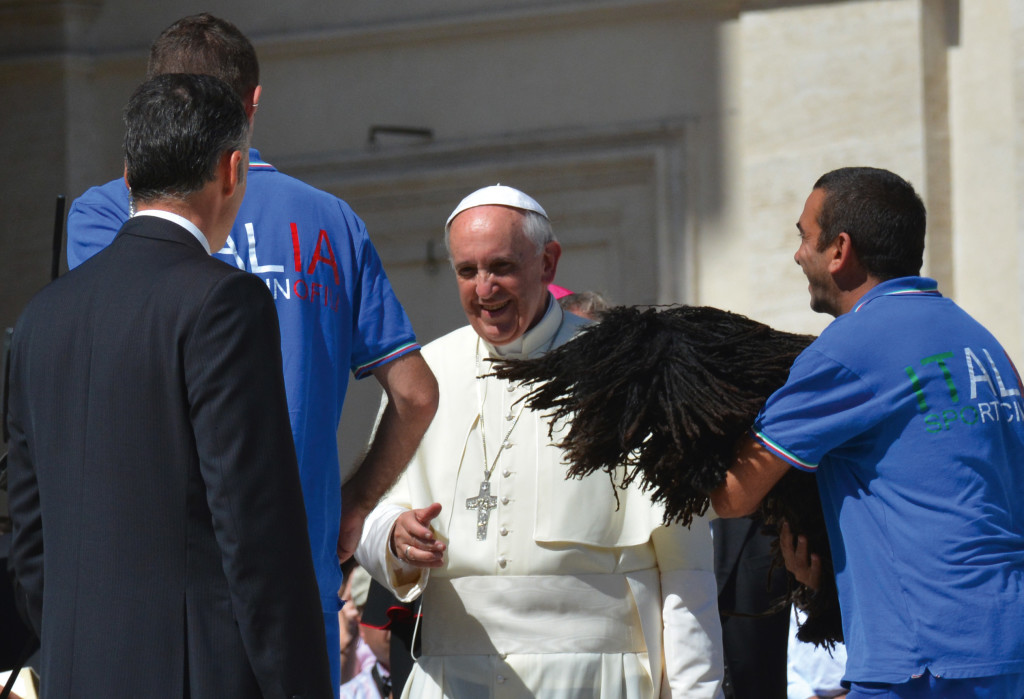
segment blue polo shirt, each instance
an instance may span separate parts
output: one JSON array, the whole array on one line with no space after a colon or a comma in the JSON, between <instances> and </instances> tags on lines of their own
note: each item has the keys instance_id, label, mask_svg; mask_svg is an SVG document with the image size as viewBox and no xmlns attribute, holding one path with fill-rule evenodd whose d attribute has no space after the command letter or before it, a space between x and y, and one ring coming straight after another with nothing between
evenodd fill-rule
<instances>
[{"instance_id":1,"label":"blue polo shirt","mask_svg":"<svg viewBox=\"0 0 1024 699\"><path fill-rule=\"evenodd\" d=\"M227 245L215 256L262 278L273 295L279 317L285 386L322 606L326 615L340 609L338 594L342 579L336 552L340 518L340 476L336 435L350 374L362 379L375 368L418 348L412 327L394 293L362 221L343 200L281 173L251 149L247 189ZM122 178L90 189L73 203L68 218L68 264L72 269L108 245L129 215L129 196Z\"/></svg>"},{"instance_id":2,"label":"blue polo shirt","mask_svg":"<svg viewBox=\"0 0 1024 699\"><path fill-rule=\"evenodd\" d=\"M939 294L934 279L909 277L886 281L870 290L852 311L837 318L795 361L786 385L770 397L756 421L754 434L767 448L797 468L816 472L834 562L848 656L847 681L899 683L926 672L953 679L1024 672L1024 406L1021 382L1011 361L993 336L955 304Z\"/></svg>"}]
</instances>

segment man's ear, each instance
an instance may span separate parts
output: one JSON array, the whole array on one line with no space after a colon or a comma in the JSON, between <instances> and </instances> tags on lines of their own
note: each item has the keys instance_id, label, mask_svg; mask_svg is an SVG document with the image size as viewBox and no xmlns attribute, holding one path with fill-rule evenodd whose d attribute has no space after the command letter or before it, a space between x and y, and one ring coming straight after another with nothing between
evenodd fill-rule
<instances>
[{"instance_id":1,"label":"man's ear","mask_svg":"<svg viewBox=\"0 0 1024 699\"><path fill-rule=\"evenodd\" d=\"M851 291L859 288L869 279L870 275L863 265L848 233L842 231L833 241L826 252L829 254L829 272L833 280L840 291Z\"/></svg>"},{"instance_id":2,"label":"man's ear","mask_svg":"<svg viewBox=\"0 0 1024 699\"><path fill-rule=\"evenodd\" d=\"M262 96L262 85L257 85L254 89L251 98L251 102L247 103L246 108L246 113L251 127Z\"/></svg>"},{"instance_id":3,"label":"man's ear","mask_svg":"<svg viewBox=\"0 0 1024 699\"><path fill-rule=\"evenodd\" d=\"M222 155L218 168L220 172L222 184L222 190L225 197L230 198L238 187L244 183L244 162L245 156L241 151L237 151L226 152Z\"/></svg>"},{"instance_id":4,"label":"man's ear","mask_svg":"<svg viewBox=\"0 0 1024 699\"><path fill-rule=\"evenodd\" d=\"M560 244L556 241L551 241L545 245L542 255L542 280L545 285L552 283L555 277L557 266L562 250Z\"/></svg>"},{"instance_id":5,"label":"man's ear","mask_svg":"<svg viewBox=\"0 0 1024 699\"><path fill-rule=\"evenodd\" d=\"M849 270L851 264L859 264L859 260L853 248L849 234L845 232L840 232L827 247L827 251L829 262L829 272L833 274Z\"/></svg>"}]
</instances>

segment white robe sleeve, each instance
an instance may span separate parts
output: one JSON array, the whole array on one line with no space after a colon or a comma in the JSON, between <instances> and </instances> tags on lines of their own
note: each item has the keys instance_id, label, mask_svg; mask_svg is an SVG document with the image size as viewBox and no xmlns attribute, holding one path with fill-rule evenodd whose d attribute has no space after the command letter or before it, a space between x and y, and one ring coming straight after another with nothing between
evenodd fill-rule
<instances>
[{"instance_id":1,"label":"white robe sleeve","mask_svg":"<svg viewBox=\"0 0 1024 699\"><path fill-rule=\"evenodd\" d=\"M713 551L709 527L704 519L696 518L689 529L676 525L657 529L652 535L661 575L664 670L663 697L717 699L723 696L724 655L717 601L717 586L713 569Z\"/></svg>"},{"instance_id":2,"label":"white robe sleeve","mask_svg":"<svg viewBox=\"0 0 1024 699\"><path fill-rule=\"evenodd\" d=\"M398 517L408 509L397 505L384 503L377 506L366 519L360 541L355 554L356 559L372 577L390 591L402 602L411 602L421 595L429 577L429 569L415 567L399 559L391 553L389 542L392 529ZM407 581L415 576L411 583Z\"/></svg>"}]
</instances>

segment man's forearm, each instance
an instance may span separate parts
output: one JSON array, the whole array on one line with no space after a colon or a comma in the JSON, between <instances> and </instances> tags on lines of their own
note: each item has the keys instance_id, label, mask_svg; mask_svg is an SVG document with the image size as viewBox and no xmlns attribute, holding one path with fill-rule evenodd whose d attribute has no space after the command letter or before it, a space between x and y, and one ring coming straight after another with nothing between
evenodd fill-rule
<instances>
[{"instance_id":1,"label":"man's forearm","mask_svg":"<svg viewBox=\"0 0 1024 699\"><path fill-rule=\"evenodd\" d=\"M438 392L436 380L419 352L413 352L377 369L373 373L386 392L388 400L369 449L358 469L342 489L343 507L355 508L366 515L395 482L412 457L432 419L437 408Z\"/></svg>"},{"instance_id":2,"label":"man's forearm","mask_svg":"<svg viewBox=\"0 0 1024 699\"><path fill-rule=\"evenodd\" d=\"M727 473L723 484L710 493L711 506L719 517L740 517L752 514L765 496L790 467L786 462L770 453L754 439L747 437L741 441L734 464Z\"/></svg>"},{"instance_id":3,"label":"man's forearm","mask_svg":"<svg viewBox=\"0 0 1024 699\"><path fill-rule=\"evenodd\" d=\"M384 494L391 488L411 459L437 409L438 393L436 379L418 351L399 358L373 372L387 395L387 402L368 452L356 472L341 489L342 511L337 548L339 559L343 561L352 556L358 543L364 520Z\"/></svg>"}]
</instances>

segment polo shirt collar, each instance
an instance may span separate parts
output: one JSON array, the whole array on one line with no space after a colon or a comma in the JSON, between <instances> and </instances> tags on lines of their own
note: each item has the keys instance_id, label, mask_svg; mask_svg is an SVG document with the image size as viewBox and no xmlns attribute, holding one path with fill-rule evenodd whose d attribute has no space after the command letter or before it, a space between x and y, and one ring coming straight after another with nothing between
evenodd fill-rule
<instances>
[{"instance_id":1,"label":"polo shirt collar","mask_svg":"<svg viewBox=\"0 0 1024 699\"><path fill-rule=\"evenodd\" d=\"M867 304L875 299L886 296L898 296L925 295L940 296L937 283L933 278L916 277L903 277L892 279L879 283L862 296L852 310L854 313L858 312Z\"/></svg>"},{"instance_id":2,"label":"polo shirt collar","mask_svg":"<svg viewBox=\"0 0 1024 699\"><path fill-rule=\"evenodd\" d=\"M249 171L276 171L275 167L269 163L263 160L258 150L254 148L249 148Z\"/></svg>"}]
</instances>

